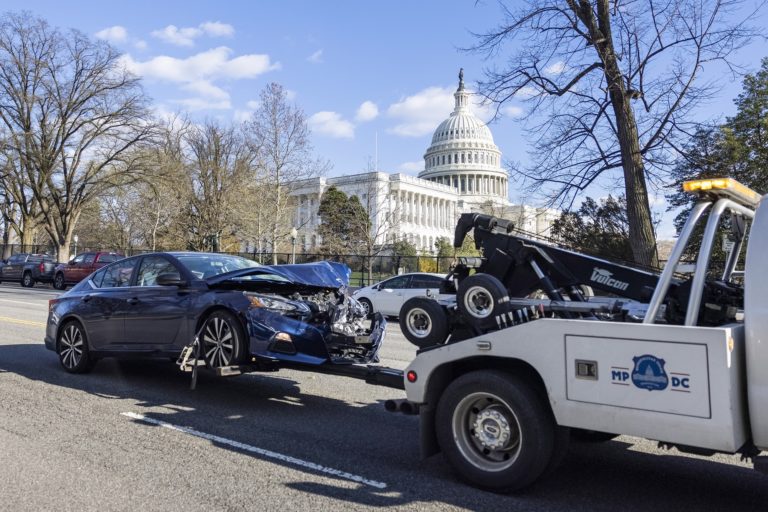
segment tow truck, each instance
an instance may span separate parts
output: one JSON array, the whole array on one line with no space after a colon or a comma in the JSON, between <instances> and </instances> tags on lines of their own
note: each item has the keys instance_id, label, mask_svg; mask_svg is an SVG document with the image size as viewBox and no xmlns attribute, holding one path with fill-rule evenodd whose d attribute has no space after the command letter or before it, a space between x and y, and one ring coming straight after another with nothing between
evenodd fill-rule
<instances>
[{"instance_id":1,"label":"tow truck","mask_svg":"<svg viewBox=\"0 0 768 512\"><path fill-rule=\"evenodd\" d=\"M496 491L515 491L531 484L554 468L566 453L571 431L610 437L623 434L657 440L661 446L697 454L739 453L761 471L768 469L768 458L760 452L768 448L768 278L765 261L768 250L768 204L758 193L729 178L685 182L683 190L699 196L661 274L586 256L515 235L509 222L473 214L460 219L454 245L472 228L484 257L459 264L456 301L419 300L403 306L400 323L407 337L421 348L403 374L407 400L389 408L419 413L422 456L443 452L457 473L471 484ZM730 225L733 246L722 271L716 274L710 264L721 223ZM703 232L694 265L680 263L694 232L703 224ZM585 293L585 284L613 295L599 303ZM743 271L737 270L744 245L748 245Z\"/></svg>"},{"instance_id":2,"label":"tow truck","mask_svg":"<svg viewBox=\"0 0 768 512\"><path fill-rule=\"evenodd\" d=\"M420 349L405 371L374 365L306 366L283 363L279 367L364 379L367 383L406 390L406 399L385 401L387 411L419 415L421 451L423 458L442 452L459 476L476 486L498 492L518 491L550 473L565 456L572 436L604 441L621 434L656 440L663 447L700 455L728 453L751 459L756 470L768 472L768 399L768 271L763 260L768 252L768 204L760 194L729 178L686 181L683 188L698 198L661 273L597 258L517 234L511 222L477 213L460 217L453 244L459 248L470 230L483 257L458 260L442 292L455 292L455 299L413 298L404 304L398 319L405 336ZM716 274L710 260L723 223L729 226L732 245L722 270ZM199 344L192 343L180 356L180 369L192 372L192 388L200 365ZM214 369L219 376L232 376L253 371L273 371L280 368L248 364ZM704 225L694 264L682 263L684 254ZM591 296L591 288L609 294L603 298ZM743 269L738 269L743 253L747 253Z\"/></svg>"}]
</instances>

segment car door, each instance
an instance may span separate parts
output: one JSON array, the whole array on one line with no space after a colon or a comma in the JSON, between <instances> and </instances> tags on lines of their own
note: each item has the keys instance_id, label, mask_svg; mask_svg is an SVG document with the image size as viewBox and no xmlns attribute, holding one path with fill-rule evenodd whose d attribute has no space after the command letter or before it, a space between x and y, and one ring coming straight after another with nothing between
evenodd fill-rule
<instances>
[{"instance_id":1,"label":"car door","mask_svg":"<svg viewBox=\"0 0 768 512\"><path fill-rule=\"evenodd\" d=\"M70 283L76 283L86 276L78 277L80 272L79 269L82 265L83 261L85 257L85 254L80 254L68 262L65 266L63 271L65 278L65 282Z\"/></svg>"},{"instance_id":2,"label":"car door","mask_svg":"<svg viewBox=\"0 0 768 512\"><path fill-rule=\"evenodd\" d=\"M427 274L423 274L421 275L414 275L410 285L410 290L412 293L409 298L413 296L431 296L435 298L445 298L453 296L449 294L440 294L440 288L444 280L444 276L431 275Z\"/></svg>"},{"instance_id":3,"label":"car door","mask_svg":"<svg viewBox=\"0 0 768 512\"><path fill-rule=\"evenodd\" d=\"M90 288L79 293L77 312L83 322L92 348L96 350L119 350L124 348L125 337L124 332L125 316L129 306L129 300L131 292L131 285L138 258L130 258L105 267L93 276L89 284Z\"/></svg>"},{"instance_id":4,"label":"car door","mask_svg":"<svg viewBox=\"0 0 768 512\"><path fill-rule=\"evenodd\" d=\"M72 282L79 282L90 274L95 257L95 253L87 253L82 255L83 257L80 261L75 264L73 271Z\"/></svg>"},{"instance_id":5,"label":"car door","mask_svg":"<svg viewBox=\"0 0 768 512\"><path fill-rule=\"evenodd\" d=\"M395 316L399 314L399 311L404 301L404 294L410 283L411 275L400 275L382 282L377 291L375 298L374 310L380 312L385 315Z\"/></svg>"},{"instance_id":6,"label":"car door","mask_svg":"<svg viewBox=\"0 0 768 512\"><path fill-rule=\"evenodd\" d=\"M156 283L157 277L164 273L182 273L171 261L160 255L144 256L139 264L135 285L130 290L125 319L125 339L127 344L135 348L158 349L166 348L180 340L189 343L186 320L190 307L192 292L186 289L181 289L177 286L161 286Z\"/></svg>"},{"instance_id":7,"label":"car door","mask_svg":"<svg viewBox=\"0 0 768 512\"><path fill-rule=\"evenodd\" d=\"M28 255L26 254L18 254L10 256L7 265L3 267L2 272L3 280L7 280L16 281L21 279L21 272Z\"/></svg>"}]
</instances>

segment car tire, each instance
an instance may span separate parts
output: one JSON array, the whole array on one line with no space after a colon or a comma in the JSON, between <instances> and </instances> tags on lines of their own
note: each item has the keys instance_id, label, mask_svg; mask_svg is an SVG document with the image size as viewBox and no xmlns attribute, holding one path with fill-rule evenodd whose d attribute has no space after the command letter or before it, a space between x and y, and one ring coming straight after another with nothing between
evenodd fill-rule
<instances>
[{"instance_id":1,"label":"car tire","mask_svg":"<svg viewBox=\"0 0 768 512\"><path fill-rule=\"evenodd\" d=\"M92 368L95 362L90 355L86 334L81 324L76 321L71 321L66 323L61 327L57 336L57 343L56 345L60 363L65 370L70 373L80 374L89 372Z\"/></svg>"},{"instance_id":2,"label":"car tire","mask_svg":"<svg viewBox=\"0 0 768 512\"><path fill-rule=\"evenodd\" d=\"M366 312L366 316L370 316L374 313L373 308L373 306L370 300L366 298L362 298L357 301L362 305Z\"/></svg>"},{"instance_id":3,"label":"car tire","mask_svg":"<svg viewBox=\"0 0 768 512\"><path fill-rule=\"evenodd\" d=\"M496 492L512 492L530 485L550 467L556 443L556 425L551 411L539 392L525 378L499 371L486 370L467 373L454 380L445 390L439 400L436 413L436 435L441 449L456 472L471 484Z\"/></svg>"},{"instance_id":4,"label":"car tire","mask_svg":"<svg viewBox=\"0 0 768 512\"><path fill-rule=\"evenodd\" d=\"M244 332L240 323L234 315L224 310L217 310L210 314L203 323L200 335L200 339L203 356L208 368L216 368L239 364L246 356L247 343Z\"/></svg>"},{"instance_id":5,"label":"car tire","mask_svg":"<svg viewBox=\"0 0 768 512\"><path fill-rule=\"evenodd\" d=\"M507 290L499 279L489 274L479 273L463 279L459 286L457 294L457 305L459 310L469 321L475 327L482 329L497 327L497 317L506 311L503 306L509 301Z\"/></svg>"},{"instance_id":6,"label":"car tire","mask_svg":"<svg viewBox=\"0 0 768 512\"><path fill-rule=\"evenodd\" d=\"M58 290L65 290L66 288L66 284L63 273L59 273L55 275L53 283L53 287Z\"/></svg>"},{"instance_id":7,"label":"car tire","mask_svg":"<svg viewBox=\"0 0 768 512\"><path fill-rule=\"evenodd\" d=\"M31 272L28 271L23 273L21 282L21 286L29 288L34 287L35 283L35 281L32 277Z\"/></svg>"},{"instance_id":8,"label":"car tire","mask_svg":"<svg viewBox=\"0 0 768 512\"><path fill-rule=\"evenodd\" d=\"M408 341L420 348L432 346L444 343L449 335L448 317L444 308L434 299L423 297L413 297L405 302L399 312L399 324L402 332Z\"/></svg>"}]
</instances>

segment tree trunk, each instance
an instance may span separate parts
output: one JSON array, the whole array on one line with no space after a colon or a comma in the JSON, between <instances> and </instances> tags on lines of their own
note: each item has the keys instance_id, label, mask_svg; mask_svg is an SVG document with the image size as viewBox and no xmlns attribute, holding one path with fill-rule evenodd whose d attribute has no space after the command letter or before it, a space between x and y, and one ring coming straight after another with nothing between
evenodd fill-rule
<instances>
[{"instance_id":1,"label":"tree trunk","mask_svg":"<svg viewBox=\"0 0 768 512\"><path fill-rule=\"evenodd\" d=\"M586 23L596 44L596 48L603 62L604 70L616 122L618 140L620 146L625 185L630 242L635 262L643 265L658 267L658 259L649 203L636 119L625 87L623 75L619 67L613 44L611 30L610 8L608 0L598 0L598 27L594 27L590 22Z\"/></svg>"}]
</instances>

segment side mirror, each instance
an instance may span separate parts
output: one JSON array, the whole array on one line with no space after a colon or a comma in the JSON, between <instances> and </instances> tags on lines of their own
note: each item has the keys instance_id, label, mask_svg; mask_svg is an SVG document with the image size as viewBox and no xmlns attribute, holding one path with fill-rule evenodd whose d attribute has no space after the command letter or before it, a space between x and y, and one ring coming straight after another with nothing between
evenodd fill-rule
<instances>
[{"instance_id":1,"label":"side mirror","mask_svg":"<svg viewBox=\"0 0 768 512\"><path fill-rule=\"evenodd\" d=\"M186 281L182 279L181 275L177 272L171 272L158 275L156 279L156 284L162 286L186 286Z\"/></svg>"}]
</instances>

